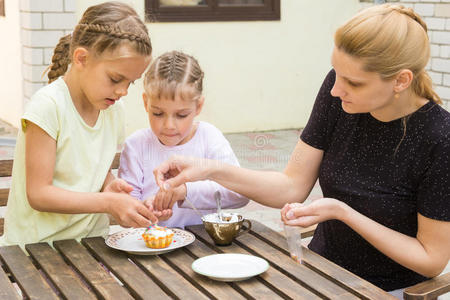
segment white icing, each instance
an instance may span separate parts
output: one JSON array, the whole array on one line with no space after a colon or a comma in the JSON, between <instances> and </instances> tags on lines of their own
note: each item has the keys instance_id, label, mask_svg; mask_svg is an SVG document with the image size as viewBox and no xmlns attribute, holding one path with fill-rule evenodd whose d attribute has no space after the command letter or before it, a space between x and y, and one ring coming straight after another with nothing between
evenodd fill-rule
<instances>
[{"instance_id":1,"label":"white icing","mask_svg":"<svg viewBox=\"0 0 450 300\"><path fill-rule=\"evenodd\" d=\"M239 215L234 213L222 213L222 220L220 220L219 215L216 213L213 213L203 216L203 218L206 222L219 223L235 223L239 221ZM227 221L226 219L230 218L231 216L231 219Z\"/></svg>"},{"instance_id":2,"label":"white icing","mask_svg":"<svg viewBox=\"0 0 450 300\"><path fill-rule=\"evenodd\" d=\"M160 229L156 228L152 228L146 232L149 234L158 237L164 237L173 233L173 231L169 229L165 229L165 230L161 228Z\"/></svg>"}]
</instances>

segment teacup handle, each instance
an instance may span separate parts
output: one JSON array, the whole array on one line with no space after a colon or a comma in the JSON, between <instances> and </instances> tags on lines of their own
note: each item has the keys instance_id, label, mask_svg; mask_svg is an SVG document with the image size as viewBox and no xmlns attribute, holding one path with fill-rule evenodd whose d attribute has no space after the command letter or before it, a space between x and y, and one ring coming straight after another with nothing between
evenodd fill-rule
<instances>
[{"instance_id":1,"label":"teacup handle","mask_svg":"<svg viewBox=\"0 0 450 300\"><path fill-rule=\"evenodd\" d=\"M243 222L244 223L246 223L246 227L248 227L246 229L242 230L243 227L241 225L241 228L237 235L236 236L236 237L241 235L242 234L247 232L250 231L251 227L251 223L248 219L244 219Z\"/></svg>"}]
</instances>

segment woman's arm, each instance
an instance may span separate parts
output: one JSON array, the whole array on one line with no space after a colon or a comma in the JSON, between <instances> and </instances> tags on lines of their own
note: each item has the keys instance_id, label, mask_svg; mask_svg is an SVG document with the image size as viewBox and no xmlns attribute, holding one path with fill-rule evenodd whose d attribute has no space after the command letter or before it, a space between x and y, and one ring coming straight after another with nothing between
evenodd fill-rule
<instances>
[{"instance_id":1,"label":"woman's arm","mask_svg":"<svg viewBox=\"0 0 450 300\"><path fill-rule=\"evenodd\" d=\"M439 221L427 218L418 213L418 232L416 237L411 237L388 228L368 218L352 209L347 209L343 221L375 247L381 252L403 266L427 277L433 277L439 275L443 270L447 264L450 257L450 222Z\"/></svg>"},{"instance_id":2,"label":"woman's arm","mask_svg":"<svg viewBox=\"0 0 450 300\"><path fill-rule=\"evenodd\" d=\"M259 171L242 168L234 166L215 160L199 159L179 156L173 157L154 170L156 181L160 187L167 189L178 186L184 183L189 182L209 179L214 181L231 190L232 190L264 205L280 208L286 203L299 202L303 202L309 194L317 179L320 164L322 160L323 151L312 147L300 140L291 156L289 163L284 173L268 171Z\"/></svg>"},{"instance_id":3,"label":"woman's arm","mask_svg":"<svg viewBox=\"0 0 450 300\"><path fill-rule=\"evenodd\" d=\"M62 213L102 213L104 212L112 214L120 224L125 226L142 227L148 226L152 223L148 220L157 221L154 216L143 204L126 193L105 192L101 193L88 193L74 192L53 186L53 173L56 157L56 141L52 138L43 130L32 122L28 122L25 135L26 143L26 187L28 200L31 207L39 211Z\"/></svg>"},{"instance_id":4,"label":"woman's arm","mask_svg":"<svg viewBox=\"0 0 450 300\"><path fill-rule=\"evenodd\" d=\"M282 211L282 217L286 224L304 226L306 227L330 219L336 219L345 223L381 252L403 266L427 277L433 277L439 275L448 263L450 256L450 222L440 221L428 218L418 213L418 232L416 237L412 237L398 232L380 224L358 212L342 202L335 199L327 198L321 198L306 206L295 205L290 209L286 206Z\"/></svg>"}]
</instances>

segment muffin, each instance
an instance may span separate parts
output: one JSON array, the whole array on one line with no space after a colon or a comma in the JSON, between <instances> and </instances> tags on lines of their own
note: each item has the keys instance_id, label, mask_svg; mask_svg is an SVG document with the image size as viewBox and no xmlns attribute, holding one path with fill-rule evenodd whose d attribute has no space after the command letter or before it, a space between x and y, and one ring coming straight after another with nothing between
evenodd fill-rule
<instances>
[{"instance_id":1,"label":"muffin","mask_svg":"<svg viewBox=\"0 0 450 300\"><path fill-rule=\"evenodd\" d=\"M142 235L147 247L155 249L159 249L168 247L172 242L174 234L175 233L171 230L165 227L161 227L156 225L151 225Z\"/></svg>"}]
</instances>

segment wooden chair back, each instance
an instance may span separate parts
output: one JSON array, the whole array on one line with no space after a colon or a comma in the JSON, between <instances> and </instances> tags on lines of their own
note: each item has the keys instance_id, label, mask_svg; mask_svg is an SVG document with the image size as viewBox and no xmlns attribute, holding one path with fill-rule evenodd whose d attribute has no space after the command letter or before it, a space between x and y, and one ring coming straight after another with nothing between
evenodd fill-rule
<instances>
[{"instance_id":1,"label":"wooden chair back","mask_svg":"<svg viewBox=\"0 0 450 300\"><path fill-rule=\"evenodd\" d=\"M4 216L6 209L8 199L9 191L9 185L8 187L0 188L0 235L2 235L4 231ZM0 161L0 177L2 178L7 177L11 177L13 164L13 159L4 159ZM120 152L117 152L111 167L113 170L117 170L119 166L120 158Z\"/></svg>"}]
</instances>

